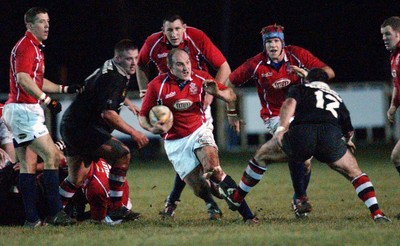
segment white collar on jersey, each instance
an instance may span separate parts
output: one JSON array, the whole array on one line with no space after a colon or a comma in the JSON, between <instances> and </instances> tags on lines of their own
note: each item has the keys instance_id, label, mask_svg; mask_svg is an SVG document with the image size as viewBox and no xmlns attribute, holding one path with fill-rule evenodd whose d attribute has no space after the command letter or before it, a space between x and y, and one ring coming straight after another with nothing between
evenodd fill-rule
<instances>
[{"instance_id":1,"label":"white collar on jersey","mask_svg":"<svg viewBox=\"0 0 400 246\"><path fill-rule=\"evenodd\" d=\"M330 90L330 89L329 85L324 82L320 81L314 81L309 84L312 85L318 88L321 88Z\"/></svg>"}]
</instances>

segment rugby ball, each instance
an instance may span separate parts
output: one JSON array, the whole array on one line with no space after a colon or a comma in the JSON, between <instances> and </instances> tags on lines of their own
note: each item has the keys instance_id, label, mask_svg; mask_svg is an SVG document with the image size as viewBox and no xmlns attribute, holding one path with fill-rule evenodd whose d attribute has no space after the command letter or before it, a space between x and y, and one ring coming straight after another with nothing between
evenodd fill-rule
<instances>
[{"instance_id":1,"label":"rugby ball","mask_svg":"<svg viewBox=\"0 0 400 246\"><path fill-rule=\"evenodd\" d=\"M167 107L163 105L159 105L155 106L150 110L149 115L150 124L153 126L158 122L162 123L162 124L166 122L170 119L173 120L173 115L170 109Z\"/></svg>"}]
</instances>

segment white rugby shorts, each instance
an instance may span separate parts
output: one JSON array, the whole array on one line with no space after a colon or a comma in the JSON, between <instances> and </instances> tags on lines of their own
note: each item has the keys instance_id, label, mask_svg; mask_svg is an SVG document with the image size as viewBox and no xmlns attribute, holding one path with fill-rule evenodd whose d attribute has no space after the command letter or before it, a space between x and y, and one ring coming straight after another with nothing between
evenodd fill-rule
<instances>
[{"instance_id":1,"label":"white rugby shorts","mask_svg":"<svg viewBox=\"0 0 400 246\"><path fill-rule=\"evenodd\" d=\"M0 118L0 144L3 145L14 142L13 141L12 139L12 135L11 133L4 122L3 118Z\"/></svg>"},{"instance_id":2,"label":"white rugby shorts","mask_svg":"<svg viewBox=\"0 0 400 246\"><path fill-rule=\"evenodd\" d=\"M277 116L273 117L264 119L264 124L266 128L268 134L274 135L275 132L278 126L279 126L280 118L279 116ZM295 118L293 117L291 117L290 122Z\"/></svg>"},{"instance_id":3,"label":"white rugby shorts","mask_svg":"<svg viewBox=\"0 0 400 246\"><path fill-rule=\"evenodd\" d=\"M18 144L33 140L49 133L47 128L44 123L45 121L44 112L42 108L39 104L31 104L13 103L4 105L3 113L3 118L8 128L11 132L13 137Z\"/></svg>"},{"instance_id":4,"label":"white rugby shorts","mask_svg":"<svg viewBox=\"0 0 400 246\"><path fill-rule=\"evenodd\" d=\"M195 150L202 147L207 146L212 146L218 149L217 145L216 145L212 131L212 127L210 127L210 121L200 127L194 132L192 134L180 139L172 140L165 140L164 145L165 150L169 160L173 165L175 170L182 179L197 167L200 163L195 154Z\"/></svg>"}]
</instances>

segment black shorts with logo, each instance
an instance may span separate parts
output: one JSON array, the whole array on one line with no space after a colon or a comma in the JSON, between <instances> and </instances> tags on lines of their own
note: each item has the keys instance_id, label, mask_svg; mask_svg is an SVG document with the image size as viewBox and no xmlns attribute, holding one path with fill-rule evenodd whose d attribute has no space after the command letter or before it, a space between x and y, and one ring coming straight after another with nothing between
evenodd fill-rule
<instances>
[{"instance_id":1,"label":"black shorts with logo","mask_svg":"<svg viewBox=\"0 0 400 246\"><path fill-rule=\"evenodd\" d=\"M290 127L289 131L283 135L282 148L285 153L289 156L290 160L295 161L302 162L314 156L318 160L325 163L332 163L343 157L347 150L347 147L342 139L342 134L341 129L331 124L303 124Z\"/></svg>"}]
</instances>

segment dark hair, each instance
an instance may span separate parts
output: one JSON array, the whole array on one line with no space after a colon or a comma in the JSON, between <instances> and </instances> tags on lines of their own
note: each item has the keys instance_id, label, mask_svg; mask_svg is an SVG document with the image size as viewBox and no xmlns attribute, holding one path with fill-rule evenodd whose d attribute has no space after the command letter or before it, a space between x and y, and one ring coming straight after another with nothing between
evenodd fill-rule
<instances>
[{"instance_id":1,"label":"dark hair","mask_svg":"<svg viewBox=\"0 0 400 246\"><path fill-rule=\"evenodd\" d=\"M169 22L173 22L177 20L182 20L180 21L184 24L185 23L183 19L180 15L176 14L174 14L166 16L163 20L163 26L167 21Z\"/></svg>"},{"instance_id":2,"label":"dark hair","mask_svg":"<svg viewBox=\"0 0 400 246\"><path fill-rule=\"evenodd\" d=\"M396 16L391 16L393 17L390 17L385 20L384 21L381 26L381 28L383 28L387 26L393 27L391 28L396 31L400 31L400 17Z\"/></svg>"},{"instance_id":3,"label":"dark hair","mask_svg":"<svg viewBox=\"0 0 400 246\"><path fill-rule=\"evenodd\" d=\"M167 58L167 63L168 67L171 67L173 63L173 59L172 59L175 53L179 52L177 51L182 51L186 53L188 53L183 49L178 48L174 48L168 53Z\"/></svg>"},{"instance_id":4,"label":"dark hair","mask_svg":"<svg viewBox=\"0 0 400 246\"><path fill-rule=\"evenodd\" d=\"M305 80L308 82L319 81L323 82L327 82L329 78L328 74L322 69L320 68L314 68L309 71L307 76Z\"/></svg>"},{"instance_id":5,"label":"dark hair","mask_svg":"<svg viewBox=\"0 0 400 246\"><path fill-rule=\"evenodd\" d=\"M123 39L121 40L115 44L114 51L115 54L119 54L125 51L126 50L134 50L138 49L138 47L132 40L128 39Z\"/></svg>"},{"instance_id":6,"label":"dark hair","mask_svg":"<svg viewBox=\"0 0 400 246\"><path fill-rule=\"evenodd\" d=\"M38 7L34 7L32 8L31 8L26 12L24 16L24 20L25 24L32 23L34 23L37 15L43 13L43 14L48 13L48 10L46 8Z\"/></svg>"}]
</instances>

